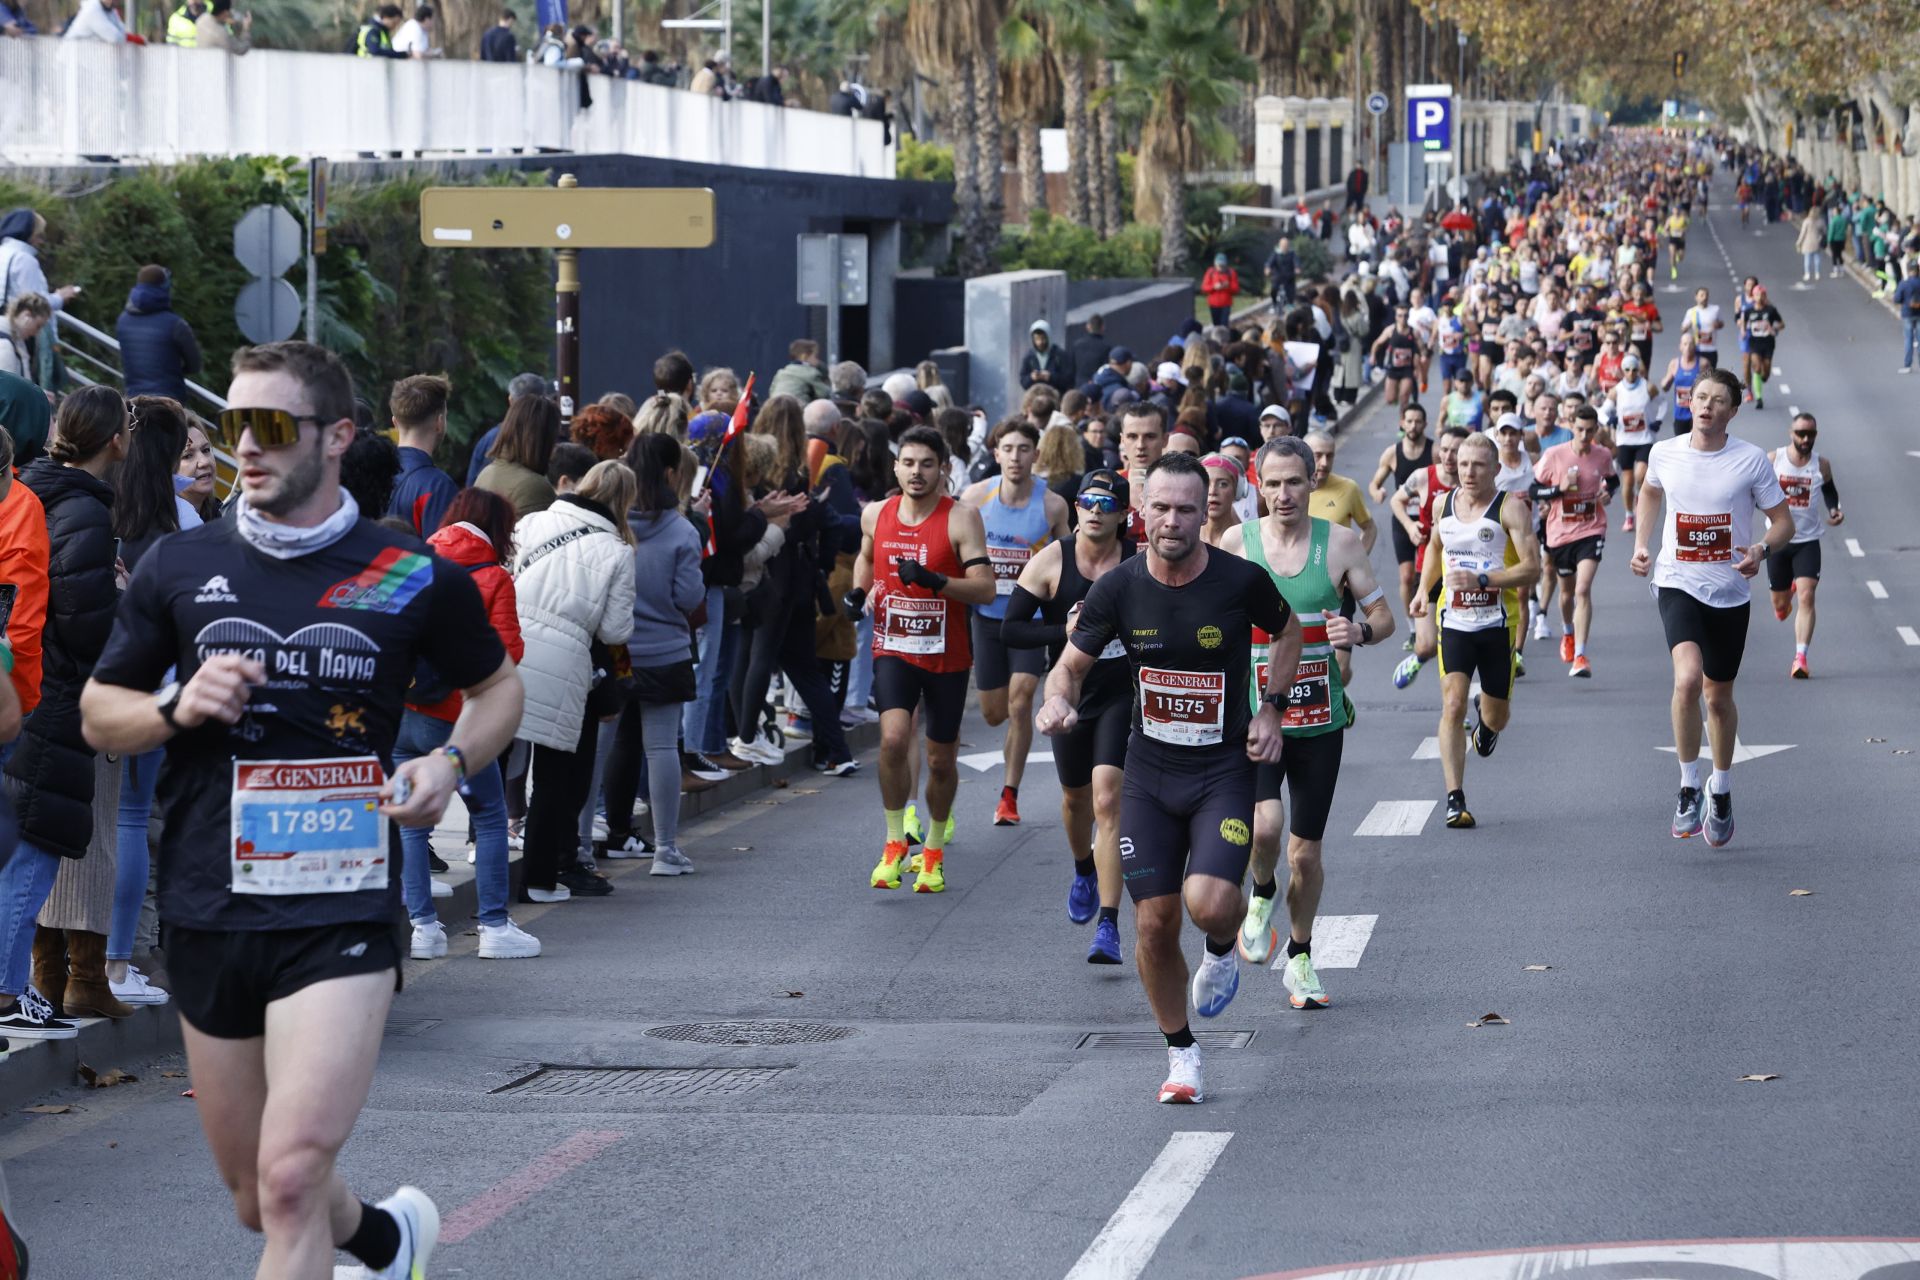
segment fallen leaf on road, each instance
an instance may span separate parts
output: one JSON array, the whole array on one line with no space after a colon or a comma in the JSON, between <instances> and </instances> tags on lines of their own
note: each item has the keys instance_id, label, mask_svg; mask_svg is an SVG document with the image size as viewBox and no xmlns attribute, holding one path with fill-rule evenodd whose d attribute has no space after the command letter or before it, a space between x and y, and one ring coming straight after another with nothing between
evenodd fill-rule
<instances>
[{"instance_id":1,"label":"fallen leaf on road","mask_svg":"<svg viewBox=\"0 0 1920 1280\"><path fill-rule=\"evenodd\" d=\"M93 1088L109 1088L125 1083L137 1082L138 1077L118 1068L113 1068L101 1073L85 1063L77 1065L78 1074Z\"/></svg>"},{"instance_id":2,"label":"fallen leaf on road","mask_svg":"<svg viewBox=\"0 0 1920 1280\"><path fill-rule=\"evenodd\" d=\"M733 846L731 851L753 851L754 846L750 845L744 845L740 846Z\"/></svg>"},{"instance_id":3,"label":"fallen leaf on road","mask_svg":"<svg viewBox=\"0 0 1920 1280\"><path fill-rule=\"evenodd\" d=\"M1883 743L1887 741L1887 739L1883 737L1866 737L1865 742L1872 744Z\"/></svg>"},{"instance_id":4,"label":"fallen leaf on road","mask_svg":"<svg viewBox=\"0 0 1920 1280\"><path fill-rule=\"evenodd\" d=\"M774 781L772 785L775 790L789 788L790 784L788 779L782 778Z\"/></svg>"},{"instance_id":5,"label":"fallen leaf on road","mask_svg":"<svg viewBox=\"0 0 1920 1280\"><path fill-rule=\"evenodd\" d=\"M1749 1074L1737 1078L1737 1082L1768 1082L1780 1078L1778 1074Z\"/></svg>"},{"instance_id":6,"label":"fallen leaf on road","mask_svg":"<svg viewBox=\"0 0 1920 1280\"><path fill-rule=\"evenodd\" d=\"M813 795L819 793L817 788L794 788L792 793L795 795Z\"/></svg>"},{"instance_id":7,"label":"fallen leaf on road","mask_svg":"<svg viewBox=\"0 0 1920 1280\"><path fill-rule=\"evenodd\" d=\"M1899 755L1913 754L1912 749L1894 749L1892 754Z\"/></svg>"},{"instance_id":8,"label":"fallen leaf on road","mask_svg":"<svg viewBox=\"0 0 1920 1280\"><path fill-rule=\"evenodd\" d=\"M1804 889L1794 889L1790 891L1790 896L1813 896L1815 891Z\"/></svg>"},{"instance_id":9,"label":"fallen leaf on road","mask_svg":"<svg viewBox=\"0 0 1920 1280\"><path fill-rule=\"evenodd\" d=\"M65 1114L70 1112L74 1109L69 1105L41 1104L22 1108L26 1113L44 1115L50 1115Z\"/></svg>"},{"instance_id":10,"label":"fallen leaf on road","mask_svg":"<svg viewBox=\"0 0 1920 1280\"><path fill-rule=\"evenodd\" d=\"M1470 1029L1485 1026L1499 1026L1510 1025L1509 1020L1497 1013L1490 1012L1483 1015L1476 1020L1467 1024Z\"/></svg>"},{"instance_id":11,"label":"fallen leaf on road","mask_svg":"<svg viewBox=\"0 0 1920 1280\"><path fill-rule=\"evenodd\" d=\"M159 1073L162 1078L184 1078L188 1075L185 1071L175 1070L163 1070Z\"/></svg>"},{"instance_id":12,"label":"fallen leaf on road","mask_svg":"<svg viewBox=\"0 0 1920 1280\"><path fill-rule=\"evenodd\" d=\"M107 1144L110 1150L111 1149L117 1148L117 1141L111 1141Z\"/></svg>"},{"instance_id":13,"label":"fallen leaf on road","mask_svg":"<svg viewBox=\"0 0 1920 1280\"><path fill-rule=\"evenodd\" d=\"M785 990L777 993L780 996L784 998L800 998L804 996L804 991L794 990Z\"/></svg>"},{"instance_id":14,"label":"fallen leaf on road","mask_svg":"<svg viewBox=\"0 0 1920 1280\"><path fill-rule=\"evenodd\" d=\"M1551 970L1553 966L1542 964L1525 965L1522 971L1531 972L1541 972Z\"/></svg>"}]
</instances>

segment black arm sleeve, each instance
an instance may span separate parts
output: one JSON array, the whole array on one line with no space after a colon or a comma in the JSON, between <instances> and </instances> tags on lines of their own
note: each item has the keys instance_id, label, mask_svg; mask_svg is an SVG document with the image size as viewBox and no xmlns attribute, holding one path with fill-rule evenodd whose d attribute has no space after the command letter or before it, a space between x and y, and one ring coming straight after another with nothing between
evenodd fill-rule
<instances>
[{"instance_id":1,"label":"black arm sleeve","mask_svg":"<svg viewBox=\"0 0 1920 1280\"><path fill-rule=\"evenodd\" d=\"M1276 637L1284 630L1292 616L1292 611L1268 573L1260 572L1253 581L1247 599L1247 613L1252 623Z\"/></svg>"},{"instance_id":2,"label":"black arm sleeve","mask_svg":"<svg viewBox=\"0 0 1920 1280\"><path fill-rule=\"evenodd\" d=\"M1608 474L1605 478L1606 487L1610 497L1618 493L1621 486L1621 476L1616 472Z\"/></svg>"},{"instance_id":3,"label":"black arm sleeve","mask_svg":"<svg viewBox=\"0 0 1920 1280\"><path fill-rule=\"evenodd\" d=\"M1122 568L1102 575L1093 585L1083 603L1081 615L1075 628L1068 638L1069 643L1096 658L1119 633L1119 604L1130 575L1124 568L1124 561Z\"/></svg>"},{"instance_id":4,"label":"black arm sleeve","mask_svg":"<svg viewBox=\"0 0 1920 1280\"><path fill-rule=\"evenodd\" d=\"M1838 510L1840 505L1836 483L1829 478L1823 482L1821 489L1822 497L1829 512Z\"/></svg>"},{"instance_id":5,"label":"black arm sleeve","mask_svg":"<svg viewBox=\"0 0 1920 1280\"><path fill-rule=\"evenodd\" d=\"M1001 638L1008 647L1024 649L1041 648L1063 645L1068 637L1065 625L1051 624L1036 618L1041 602L1023 587L1016 584L1009 600L1001 630Z\"/></svg>"}]
</instances>

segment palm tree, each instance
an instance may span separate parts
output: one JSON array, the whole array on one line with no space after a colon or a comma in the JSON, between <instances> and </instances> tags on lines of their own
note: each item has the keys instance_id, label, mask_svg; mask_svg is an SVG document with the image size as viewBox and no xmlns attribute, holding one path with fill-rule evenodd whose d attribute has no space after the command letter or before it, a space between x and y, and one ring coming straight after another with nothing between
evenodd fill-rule
<instances>
[{"instance_id":1,"label":"palm tree","mask_svg":"<svg viewBox=\"0 0 1920 1280\"><path fill-rule=\"evenodd\" d=\"M1220 113L1239 98L1240 85L1256 75L1255 63L1238 46L1242 0L1135 0L1132 10L1122 12L1116 47L1117 76L1110 97L1142 122L1136 173L1135 212L1143 219L1157 202L1161 241L1158 271L1165 276L1183 274L1186 254L1185 213L1186 173L1202 155L1228 153L1234 144L1220 123Z\"/></svg>"},{"instance_id":2,"label":"palm tree","mask_svg":"<svg viewBox=\"0 0 1920 1280\"><path fill-rule=\"evenodd\" d=\"M1029 220L1034 210L1046 208L1046 187L1041 155L1040 128L1050 122L1060 107L1062 86L1059 69L1043 32L1044 17L1037 0L1016 0L999 32L1000 60L998 89L1006 115L1013 122L1022 206Z\"/></svg>"},{"instance_id":3,"label":"palm tree","mask_svg":"<svg viewBox=\"0 0 1920 1280\"><path fill-rule=\"evenodd\" d=\"M936 80L941 94L940 131L953 148L958 229L961 241L957 257L963 275L976 275L990 271L1000 232L1002 151L1000 141L997 74L991 40L998 28L998 0L908 0L904 27L908 50L916 69Z\"/></svg>"}]
</instances>

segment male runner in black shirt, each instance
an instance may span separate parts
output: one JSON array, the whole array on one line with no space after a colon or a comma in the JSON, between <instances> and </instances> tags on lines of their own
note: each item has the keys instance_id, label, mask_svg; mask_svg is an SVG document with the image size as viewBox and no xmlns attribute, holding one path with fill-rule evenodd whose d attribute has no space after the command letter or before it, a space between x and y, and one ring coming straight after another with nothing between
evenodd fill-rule
<instances>
[{"instance_id":1,"label":"male runner in black shirt","mask_svg":"<svg viewBox=\"0 0 1920 1280\"><path fill-rule=\"evenodd\" d=\"M1232 999L1239 979L1235 940L1245 907L1241 889L1251 847L1256 763L1280 759L1282 710L1295 675L1302 640L1300 627L1267 572L1235 556L1214 554L1200 539L1208 488L1205 468L1191 455L1169 452L1148 468L1145 480L1146 551L1101 576L1091 589L1063 656L1050 674L1037 727L1050 736L1074 730L1083 682L1110 641L1120 639L1132 668L1136 692L1121 807L1120 848L1123 879L1136 905L1136 958L1150 1005L1169 1046L1170 1072L1157 1097L1163 1103L1201 1102L1200 1054L1189 1029L1186 1006L1187 965L1180 948L1181 904L1206 936L1206 957L1192 981L1193 1002L1202 1017L1216 1017ZM1257 714L1251 712L1251 638L1254 625L1272 634L1266 695Z\"/></svg>"},{"instance_id":2,"label":"male runner in black shirt","mask_svg":"<svg viewBox=\"0 0 1920 1280\"><path fill-rule=\"evenodd\" d=\"M343 364L322 348L290 341L236 351L222 432L239 462L242 502L234 517L168 537L146 554L122 599L114 631L81 700L85 734L95 749L127 755L167 746L159 793L167 815L160 844L159 912L203 1130L243 1223L267 1236L259 1274L282 1280L328 1280L339 1247L383 1280L418 1280L437 1239L438 1212L424 1193L407 1186L376 1207L359 1202L334 1169L369 1090L387 1010L400 981L401 916L389 821L431 827L468 772L487 763L509 742L521 716L522 690L467 572L364 520L339 482L340 461L354 437L353 388ZM467 696L447 746L389 771L405 693L421 658Z\"/></svg>"}]
</instances>

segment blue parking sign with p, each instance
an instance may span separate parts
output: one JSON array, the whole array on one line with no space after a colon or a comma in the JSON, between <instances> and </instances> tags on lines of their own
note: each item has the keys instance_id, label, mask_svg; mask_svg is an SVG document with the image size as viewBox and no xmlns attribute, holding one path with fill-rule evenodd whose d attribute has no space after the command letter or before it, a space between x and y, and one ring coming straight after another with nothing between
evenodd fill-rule
<instances>
[{"instance_id":1,"label":"blue parking sign with p","mask_svg":"<svg viewBox=\"0 0 1920 1280\"><path fill-rule=\"evenodd\" d=\"M1417 96L1416 91L1409 89L1407 101L1407 136L1417 150L1430 154L1451 152L1451 113L1452 101L1450 95Z\"/></svg>"}]
</instances>

